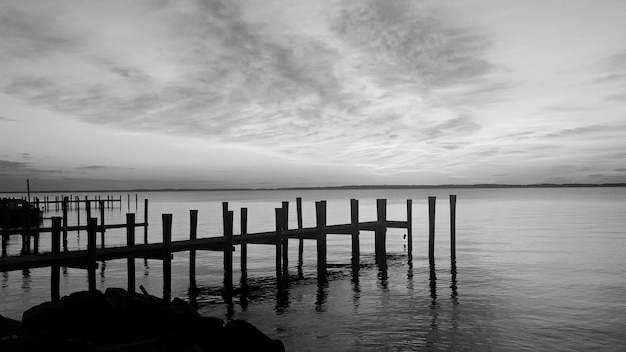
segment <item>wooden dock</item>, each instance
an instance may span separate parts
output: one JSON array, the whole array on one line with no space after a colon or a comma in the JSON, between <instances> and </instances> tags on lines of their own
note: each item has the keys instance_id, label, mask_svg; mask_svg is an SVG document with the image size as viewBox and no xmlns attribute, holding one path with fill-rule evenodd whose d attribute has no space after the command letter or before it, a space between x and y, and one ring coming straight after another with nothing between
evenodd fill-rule
<instances>
[{"instance_id":1,"label":"wooden dock","mask_svg":"<svg viewBox=\"0 0 626 352\"><path fill-rule=\"evenodd\" d=\"M171 297L171 263L174 253L189 251L189 276L190 288L196 288L196 250L223 251L224 294L229 297L233 291L233 251L239 246L241 254L241 288L247 287L247 244L261 244L275 246L276 281L280 289L289 278L288 263L289 240L298 240L298 259L302 262L303 241L310 240L317 242L317 277L320 282L327 281L327 234L351 236L353 268L358 268L360 249L359 239L362 231L373 232L375 237L375 255L377 264L386 267L386 243L387 229L392 228L406 229L408 255L412 257L412 200L406 200L406 220L387 220L387 199L378 199L376 203L377 221L359 222L359 202L355 199L350 200L351 220L348 224L327 225L327 201L315 201L316 226L306 228L302 227L302 199L297 197L297 229L288 229L289 203L284 201L281 207L275 209L275 230L248 234L247 219L247 208L241 208L240 234L233 234L234 212L228 208L228 202L222 202L223 235L204 238L197 238L197 210L190 210L189 240L172 241L172 214L162 214L162 243L148 243L145 235L143 244L135 244L135 227L148 227L147 222L135 223L135 213L126 213L126 224L98 225L96 218L89 218L86 226L64 226L62 217L53 217L51 228L20 229L26 231L51 232L52 251L48 253L4 257L0 259L0 272L45 267L51 267L51 296L53 301L59 300L59 267L71 267L87 269L89 290L95 290L96 284L95 273L98 261L118 259L127 259L128 291L135 292L135 258L148 258L163 260L163 297L168 301ZM96 248L96 234L110 228L127 228L127 245L122 247ZM61 251L61 235L78 229L87 230L88 241L87 250ZM429 197L429 263L432 279L434 274L434 229L435 197ZM454 235L456 196L450 195L452 254L455 259Z\"/></svg>"}]
</instances>

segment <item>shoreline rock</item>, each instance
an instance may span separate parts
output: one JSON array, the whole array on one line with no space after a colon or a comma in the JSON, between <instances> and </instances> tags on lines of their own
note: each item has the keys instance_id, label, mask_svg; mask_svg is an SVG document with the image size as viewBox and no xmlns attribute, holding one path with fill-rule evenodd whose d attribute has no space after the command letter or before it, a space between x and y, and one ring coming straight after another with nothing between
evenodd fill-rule
<instances>
[{"instance_id":1,"label":"shoreline rock","mask_svg":"<svg viewBox=\"0 0 626 352\"><path fill-rule=\"evenodd\" d=\"M241 320L233 320L226 322L220 319L200 316L196 309L183 300L176 298L169 303L155 296L138 293L130 293L120 288L108 288L105 293L81 291L63 297L57 302L46 302L31 308L24 312L22 322L0 317L0 351L91 351L95 352L114 351L153 352L190 351L285 351L282 342L271 339L251 324Z\"/></svg>"}]
</instances>

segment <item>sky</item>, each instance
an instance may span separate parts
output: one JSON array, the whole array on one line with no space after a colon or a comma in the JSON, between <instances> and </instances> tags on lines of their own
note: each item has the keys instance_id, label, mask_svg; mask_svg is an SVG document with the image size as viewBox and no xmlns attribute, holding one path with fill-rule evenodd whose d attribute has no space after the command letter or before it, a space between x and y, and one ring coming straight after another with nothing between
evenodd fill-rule
<instances>
[{"instance_id":1,"label":"sky","mask_svg":"<svg viewBox=\"0 0 626 352\"><path fill-rule=\"evenodd\" d=\"M384 185L586 183L626 182L626 6L625 0L460 0L456 1L388 0L251 0L247 1L155 0L86 1L82 0L0 0L0 191L23 191L29 178L32 190L71 190L161 188L257 188L356 185Z\"/></svg>"}]
</instances>

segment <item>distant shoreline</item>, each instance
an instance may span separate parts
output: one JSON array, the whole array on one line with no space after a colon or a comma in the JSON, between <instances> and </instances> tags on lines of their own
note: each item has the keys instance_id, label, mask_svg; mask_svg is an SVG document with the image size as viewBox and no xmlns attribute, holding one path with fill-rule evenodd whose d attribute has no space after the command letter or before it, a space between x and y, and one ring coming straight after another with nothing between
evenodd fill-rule
<instances>
[{"instance_id":1,"label":"distant shoreline","mask_svg":"<svg viewBox=\"0 0 626 352\"><path fill-rule=\"evenodd\" d=\"M435 185L352 185L340 186L298 187L257 188L224 188L202 189L189 188L177 189L172 188L162 189L125 189L109 190L105 189L95 190L31 190L31 193L91 193L114 192L131 192L135 193L144 192L189 192L232 191L267 191L290 190L361 190L392 189L491 189L514 188L585 188L626 187L626 183L583 184L579 183L573 183L569 184L532 184L522 185L500 184L482 184L460 185L453 184ZM2 193L8 194L17 193L24 193L27 191L7 191Z\"/></svg>"}]
</instances>

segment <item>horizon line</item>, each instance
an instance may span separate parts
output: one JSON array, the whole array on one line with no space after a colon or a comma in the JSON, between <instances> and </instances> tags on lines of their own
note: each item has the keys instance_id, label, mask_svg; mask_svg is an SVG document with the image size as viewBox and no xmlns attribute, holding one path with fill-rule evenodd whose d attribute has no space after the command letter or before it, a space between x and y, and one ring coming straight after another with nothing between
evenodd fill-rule
<instances>
[{"instance_id":1,"label":"horizon line","mask_svg":"<svg viewBox=\"0 0 626 352\"><path fill-rule=\"evenodd\" d=\"M607 187L626 187L626 183L603 183L599 184L585 183L559 183L517 184L494 184L487 183L483 184L451 184L429 185L353 185L331 186L301 186L297 187L237 188L159 188L151 189L147 188L129 189L107 189L85 190L31 190L30 193L62 193L69 192L80 193L121 192L164 192L207 191L260 191L283 190L331 190L354 189L441 189L452 188L456 189L471 188L560 188ZM23 191L4 191L0 193L24 193L29 191L25 190Z\"/></svg>"}]
</instances>

